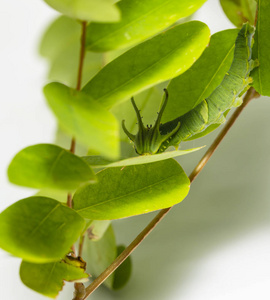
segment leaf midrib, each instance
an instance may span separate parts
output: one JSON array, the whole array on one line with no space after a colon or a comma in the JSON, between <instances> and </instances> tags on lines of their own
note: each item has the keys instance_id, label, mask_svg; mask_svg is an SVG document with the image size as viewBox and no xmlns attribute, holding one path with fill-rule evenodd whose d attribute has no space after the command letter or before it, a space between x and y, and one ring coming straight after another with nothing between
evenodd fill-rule
<instances>
[{"instance_id":1,"label":"leaf midrib","mask_svg":"<svg viewBox=\"0 0 270 300\"><path fill-rule=\"evenodd\" d=\"M125 82L119 85L115 88L110 90L110 91L105 94L102 95L104 96L98 97L96 99L97 101L101 101L112 94L113 94L118 90L122 88L127 85L135 79L141 76L150 69L155 68L153 67L159 64L163 61L167 59L171 54L180 50L179 47L183 42L180 44L178 44L178 47L171 50L164 56L163 57L152 64ZM175 75L173 75L168 78L164 79L160 79L157 83L167 80L170 78L171 78ZM94 76L93 80L89 81L92 82L95 78ZM145 87L149 87L150 86L148 85ZM154 85L153 84L153 83L149 85ZM142 89L138 90L141 91L141 90Z\"/></svg>"},{"instance_id":2,"label":"leaf midrib","mask_svg":"<svg viewBox=\"0 0 270 300\"><path fill-rule=\"evenodd\" d=\"M171 178L175 177L179 177L182 175L173 174L175 175L172 175L153 184L151 184L147 186L136 190L121 196L116 197L100 202L93 205L88 205L90 206L79 209L76 209L76 211L83 211L88 209L91 208L106 204L107 203L118 200L122 198L125 198L129 196L142 191L145 190L150 189L148 188L153 187L160 184L161 182L165 182L170 180Z\"/></svg>"},{"instance_id":3,"label":"leaf midrib","mask_svg":"<svg viewBox=\"0 0 270 300\"><path fill-rule=\"evenodd\" d=\"M34 235L39 229L42 225L54 211L55 211L62 205L59 203L57 203L46 215L33 230L29 233L29 237Z\"/></svg>"}]
</instances>

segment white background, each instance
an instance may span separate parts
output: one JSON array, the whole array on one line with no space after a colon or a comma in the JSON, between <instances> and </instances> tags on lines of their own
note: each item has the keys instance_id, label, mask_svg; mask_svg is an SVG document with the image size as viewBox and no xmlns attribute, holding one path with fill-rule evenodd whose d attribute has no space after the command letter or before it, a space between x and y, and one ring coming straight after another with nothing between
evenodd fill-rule
<instances>
[{"instance_id":1,"label":"white background","mask_svg":"<svg viewBox=\"0 0 270 300\"><path fill-rule=\"evenodd\" d=\"M256 299L265 300L270 298L270 179L269 122L270 102L269 98L252 101L204 170L192 185L191 191L187 199L175 207L172 211L133 254L133 271L131 279L126 287L118 292L111 292L102 287L96 291L91 299L109 300L113 299L182 300L252 300ZM0 67L1 87L0 132L1 142L0 149L0 212L15 201L33 194L33 190L16 187L8 183L6 176L6 169L13 156L21 149L32 144L52 141L56 125L55 120L46 106L41 90L46 81L47 64L37 54L38 42L42 32L46 26L57 14L40 0L3 0L0 6ZM40 300L46 298L30 290L21 283L18 275L20 260L10 256L4 252L0 252L0 299L17 300ZM212 33L233 26L222 13L218 0L209 0L194 17L209 24ZM118 242L128 244L155 214L147 215L114 222ZM203 153L199 152L179 159L182 165L189 174ZM213 133L196 143L190 143L190 146L210 144L217 133ZM57 299L72 299L72 285L68 285Z\"/></svg>"}]
</instances>

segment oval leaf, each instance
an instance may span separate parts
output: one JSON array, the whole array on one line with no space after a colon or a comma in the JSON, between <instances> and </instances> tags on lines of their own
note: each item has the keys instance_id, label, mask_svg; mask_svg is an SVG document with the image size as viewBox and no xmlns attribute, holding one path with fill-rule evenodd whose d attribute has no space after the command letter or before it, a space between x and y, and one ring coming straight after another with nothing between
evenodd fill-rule
<instances>
[{"instance_id":1,"label":"oval leaf","mask_svg":"<svg viewBox=\"0 0 270 300\"><path fill-rule=\"evenodd\" d=\"M78 141L101 154L110 158L117 158L119 155L119 134L118 123L114 116L110 112L106 110L98 103L92 100L89 96L82 92L70 88L60 83L50 83L44 87L44 93L48 102L48 103L56 116L61 126L67 131L75 137Z\"/></svg>"},{"instance_id":2,"label":"oval leaf","mask_svg":"<svg viewBox=\"0 0 270 300\"><path fill-rule=\"evenodd\" d=\"M75 189L83 183L88 182L95 182L96 178L93 172L83 159L58 146L50 144L38 144L36 145L30 146L22 150L14 157L9 166L8 171L8 177L11 182L18 185L34 188L48 188L59 189L67 191L70 191Z\"/></svg>"},{"instance_id":3,"label":"oval leaf","mask_svg":"<svg viewBox=\"0 0 270 300\"><path fill-rule=\"evenodd\" d=\"M258 0L258 17L255 35L254 38L253 55L253 59L259 59L259 67L252 71L251 76L254 80L253 85L257 92L262 95L266 96L270 96L270 54L269 50L270 46L269 30L270 26L270 17L269 19L270 11L270 2L267 0Z\"/></svg>"},{"instance_id":4,"label":"oval leaf","mask_svg":"<svg viewBox=\"0 0 270 300\"><path fill-rule=\"evenodd\" d=\"M64 281L86 281L89 276L85 271L84 268L74 266L68 263L64 260L60 261L51 263L41 264L36 264L22 261L20 268L20 277L22 281L25 285L33 290L46 296L51 298L55 298L59 293L62 289L64 285Z\"/></svg>"},{"instance_id":5,"label":"oval leaf","mask_svg":"<svg viewBox=\"0 0 270 300\"><path fill-rule=\"evenodd\" d=\"M229 69L233 59L235 42L238 32L236 28L215 33L211 38L209 46L205 50L197 62L188 70L183 74L173 79L168 86L169 101L162 117L162 122L167 122L179 117L189 111L211 94L214 90L221 82L226 73Z\"/></svg>"},{"instance_id":6,"label":"oval leaf","mask_svg":"<svg viewBox=\"0 0 270 300\"><path fill-rule=\"evenodd\" d=\"M116 3L122 13L122 17L121 21L114 24L106 24L90 23L87 28L86 43L87 50L94 51L98 51L102 52L132 46L152 36L173 24L179 19L193 14L206 0L172 0L168 1L160 0L146 0L142 1L127 0Z\"/></svg>"},{"instance_id":7,"label":"oval leaf","mask_svg":"<svg viewBox=\"0 0 270 300\"><path fill-rule=\"evenodd\" d=\"M65 206L54 199L42 197L31 197L19 201L10 206L0 214L0 247L15 256L20 257L27 261L37 263L45 263L54 261L58 261L68 253L72 245L80 235L85 225L84 219L73 210Z\"/></svg>"},{"instance_id":8,"label":"oval leaf","mask_svg":"<svg viewBox=\"0 0 270 300\"><path fill-rule=\"evenodd\" d=\"M78 189L73 198L74 209L84 217L91 219L101 219L105 220L122 218L145 213L156 210L169 207L182 201L188 193L189 189L189 180L183 170L177 162L172 159L148 164L130 166L123 168L108 168L98 173L98 178L99 182L95 185L87 185L82 188Z\"/></svg>"},{"instance_id":9,"label":"oval leaf","mask_svg":"<svg viewBox=\"0 0 270 300\"><path fill-rule=\"evenodd\" d=\"M256 0L220 0L220 3L223 9L223 10L228 18L236 27L241 28L243 24L247 22L247 20L250 24L254 24L255 20L256 10L257 5Z\"/></svg>"},{"instance_id":10,"label":"oval leaf","mask_svg":"<svg viewBox=\"0 0 270 300\"><path fill-rule=\"evenodd\" d=\"M109 108L154 85L179 75L188 69L199 57L208 43L210 35L208 27L202 22L195 21L176 26L157 36L133 48L117 58L102 69L82 90L89 94L93 98L106 107Z\"/></svg>"},{"instance_id":11,"label":"oval leaf","mask_svg":"<svg viewBox=\"0 0 270 300\"><path fill-rule=\"evenodd\" d=\"M82 158L90 165L90 166L100 168L105 167L103 168L120 167L134 165L144 164L151 163L164 160L175 157L191 153L201 149L204 147L199 147L197 148L189 149L185 150L181 150L169 151L153 155L143 155L125 159L119 161L113 162L107 162L107 163L98 156L86 156Z\"/></svg>"},{"instance_id":12,"label":"oval leaf","mask_svg":"<svg viewBox=\"0 0 270 300\"><path fill-rule=\"evenodd\" d=\"M46 3L56 10L72 18L86 21L105 22L115 22L120 20L120 12L118 8L114 4L114 0L71 0L73 1L65 0L44 0Z\"/></svg>"}]
</instances>

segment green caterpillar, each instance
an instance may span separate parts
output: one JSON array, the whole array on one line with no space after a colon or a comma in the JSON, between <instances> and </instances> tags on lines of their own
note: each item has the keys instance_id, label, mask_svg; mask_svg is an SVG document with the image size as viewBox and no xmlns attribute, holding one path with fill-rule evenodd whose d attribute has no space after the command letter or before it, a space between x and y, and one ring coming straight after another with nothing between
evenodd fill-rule
<instances>
[{"instance_id":1,"label":"green caterpillar","mask_svg":"<svg viewBox=\"0 0 270 300\"><path fill-rule=\"evenodd\" d=\"M126 128L123 119L122 124L123 130L134 144L136 152L140 155L149 154L154 154L164 152L169 146L173 146L177 147L181 141L184 141L204 130L210 125L223 123L225 119L224 112L235 106L238 106L241 102L241 97L247 90L252 80L249 76L251 70L258 66L258 62L251 59L252 43L252 37L254 33L254 27L246 23L239 32L235 43L234 58L230 69L223 79L220 85L213 91L209 97L205 99L193 109L185 114L167 123L161 124L161 118L168 101L168 93L165 88L165 98L157 119L153 127L151 126L144 127L140 113L135 103L133 97L131 100L137 116L139 129L136 135L131 134Z\"/></svg>"}]
</instances>

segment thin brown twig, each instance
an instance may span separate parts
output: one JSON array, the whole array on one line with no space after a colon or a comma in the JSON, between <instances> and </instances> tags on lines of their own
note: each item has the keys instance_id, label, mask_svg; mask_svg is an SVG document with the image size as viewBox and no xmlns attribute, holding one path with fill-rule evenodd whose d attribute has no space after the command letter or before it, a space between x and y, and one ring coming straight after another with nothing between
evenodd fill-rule
<instances>
[{"instance_id":1,"label":"thin brown twig","mask_svg":"<svg viewBox=\"0 0 270 300\"><path fill-rule=\"evenodd\" d=\"M80 53L78 70L77 81L76 89L79 91L81 88L82 76L83 66L85 54L85 47L86 29L87 23L86 21L82 21L81 23L82 27L81 40ZM73 137L71 141L70 152L74 154L75 153L76 141L74 137ZM72 195L70 192L67 196L67 206L71 208L72 208L73 204L72 203Z\"/></svg>"},{"instance_id":2,"label":"thin brown twig","mask_svg":"<svg viewBox=\"0 0 270 300\"><path fill-rule=\"evenodd\" d=\"M83 70L83 66L85 55L85 49L86 31L87 23L86 21L82 21L81 26L82 24L81 40L80 55L79 62L78 73L77 80L77 84L76 89L79 90L81 89L82 75Z\"/></svg>"},{"instance_id":3,"label":"thin brown twig","mask_svg":"<svg viewBox=\"0 0 270 300\"><path fill-rule=\"evenodd\" d=\"M81 36L81 40L80 53L78 70L77 81L76 90L80 91L81 88L82 78L83 67L85 55L85 48L86 30L87 24L86 20L81 22L82 27ZM75 283L74 286L74 300L78 300L83 299L83 298L85 294L85 288L83 284L84 283ZM67 206L71 208L73 208L72 198L72 194L68 192L67 199ZM75 153L76 141L74 137L73 137L71 141L70 152L74 154ZM84 238L80 240L80 241L78 253L79 256L81 256L83 245ZM76 256L75 247L76 246L72 245L73 256Z\"/></svg>"},{"instance_id":4,"label":"thin brown twig","mask_svg":"<svg viewBox=\"0 0 270 300\"><path fill-rule=\"evenodd\" d=\"M74 137L73 137L71 141L70 150L70 152L74 154L75 152L76 141Z\"/></svg>"},{"instance_id":5,"label":"thin brown twig","mask_svg":"<svg viewBox=\"0 0 270 300\"><path fill-rule=\"evenodd\" d=\"M80 239L79 245L78 256L82 256L83 244L84 244L85 236L85 232L80 238Z\"/></svg>"},{"instance_id":6,"label":"thin brown twig","mask_svg":"<svg viewBox=\"0 0 270 300\"><path fill-rule=\"evenodd\" d=\"M149 234L166 215L170 211L172 207L170 207L160 211L155 217L145 228L132 242L114 261L110 266L106 269L86 288L86 292L85 296L83 300L85 299L101 285L124 261L138 246ZM192 172L189 177L191 184L202 170L221 142L240 114L251 100L260 96L255 90L254 88L250 88L247 92L243 100L243 104L239 107L238 107L234 113L228 121L213 143L209 148Z\"/></svg>"},{"instance_id":7,"label":"thin brown twig","mask_svg":"<svg viewBox=\"0 0 270 300\"><path fill-rule=\"evenodd\" d=\"M73 207L72 198L72 194L70 193L68 193L67 198L67 206L71 208ZM70 152L74 154L75 153L75 149L76 143L75 138L72 138L71 142L70 151ZM73 244L72 249L72 250L75 256L75 248Z\"/></svg>"}]
</instances>

